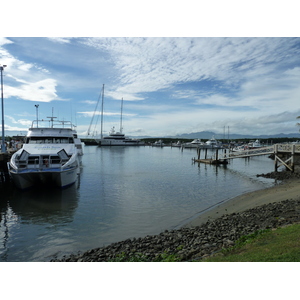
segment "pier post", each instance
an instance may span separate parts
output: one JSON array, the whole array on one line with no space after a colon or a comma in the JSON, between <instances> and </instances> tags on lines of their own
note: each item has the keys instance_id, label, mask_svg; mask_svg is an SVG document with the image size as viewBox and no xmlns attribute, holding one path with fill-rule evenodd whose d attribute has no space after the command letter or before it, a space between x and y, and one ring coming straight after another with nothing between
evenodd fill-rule
<instances>
[{"instance_id":1,"label":"pier post","mask_svg":"<svg viewBox=\"0 0 300 300\"><path fill-rule=\"evenodd\" d=\"M197 148L197 149L198 161L200 158L201 149L198 147Z\"/></svg>"},{"instance_id":2,"label":"pier post","mask_svg":"<svg viewBox=\"0 0 300 300\"><path fill-rule=\"evenodd\" d=\"M294 168L295 156L295 144L292 145L291 158L291 164L292 172L294 172Z\"/></svg>"},{"instance_id":3,"label":"pier post","mask_svg":"<svg viewBox=\"0 0 300 300\"><path fill-rule=\"evenodd\" d=\"M274 146L274 153L275 159L274 164L275 168L275 172L277 172L278 166L277 151L278 153L278 146L276 143Z\"/></svg>"},{"instance_id":4,"label":"pier post","mask_svg":"<svg viewBox=\"0 0 300 300\"><path fill-rule=\"evenodd\" d=\"M207 147L205 150L205 159L207 159Z\"/></svg>"}]
</instances>

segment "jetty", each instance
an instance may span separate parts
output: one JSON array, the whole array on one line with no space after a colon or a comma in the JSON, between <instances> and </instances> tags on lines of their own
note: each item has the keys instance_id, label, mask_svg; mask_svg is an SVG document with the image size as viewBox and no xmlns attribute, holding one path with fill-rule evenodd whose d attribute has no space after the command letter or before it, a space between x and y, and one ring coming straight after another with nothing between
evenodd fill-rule
<instances>
[{"instance_id":1,"label":"jetty","mask_svg":"<svg viewBox=\"0 0 300 300\"><path fill-rule=\"evenodd\" d=\"M205 154L205 158L203 159L200 158L201 149L197 149L198 159L194 158L193 161L196 162L214 164L227 164L230 159L255 157L254 156L268 155L274 158L274 168L276 173L279 167L284 166L293 173L296 169L300 171L300 144L276 144L271 146L237 151L233 151L230 149L224 149L224 153L219 156L217 148L214 156L207 160L207 151Z\"/></svg>"},{"instance_id":2,"label":"jetty","mask_svg":"<svg viewBox=\"0 0 300 300\"><path fill-rule=\"evenodd\" d=\"M220 164L224 165L228 164L228 160L227 158L223 156L224 157L219 158L218 153L219 155L219 149L216 149L216 151L214 156L210 158L207 158L207 148L203 149L205 154L205 157L201 159L200 157L201 155L201 148L197 148L197 154L198 158L197 159L195 158L192 160L195 162L203 163L207 164L220 165ZM225 149L224 149L225 151L227 150Z\"/></svg>"},{"instance_id":3,"label":"jetty","mask_svg":"<svg viewBox=\"0 0 300 300\"><path fill-rule=\"evenodd\" d=\"M8 170L7 165L7 161L8 163L10 159L12 154L10 153L6 153L0 152L0 183L1 181L3 182L9 180Z\"/></svg>"}]
</instances>

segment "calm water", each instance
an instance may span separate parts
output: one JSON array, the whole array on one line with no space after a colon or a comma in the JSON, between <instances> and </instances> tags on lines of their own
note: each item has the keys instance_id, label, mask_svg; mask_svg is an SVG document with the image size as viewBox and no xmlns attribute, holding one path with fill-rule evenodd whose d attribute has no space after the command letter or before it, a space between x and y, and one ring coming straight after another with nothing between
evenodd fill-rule
<instances>
[{"instance_id":1,"label":"calm water","mask_svg":"<svg viewBox=\"0 0 300 300\"><path fill-rule=\"evenodd\" d=\"M60 257L71 252L83 251L126 239L160 233L167 229L177 228L207 208L246 192L261 189L275 184L272 179L257 178L256 174L266 173L274 170L274 162L265 156L248 159L235 159L226 166L216 166L192 163L192 158L196 156L196 149L163 148L149 147L122 147L102 148L95 146L84 147L83 166L78 183L65 190L34 190L23 192L14 189L12 185L0 185L0 261L48 261L56 255Z\"/></svg>"}]
</instances>

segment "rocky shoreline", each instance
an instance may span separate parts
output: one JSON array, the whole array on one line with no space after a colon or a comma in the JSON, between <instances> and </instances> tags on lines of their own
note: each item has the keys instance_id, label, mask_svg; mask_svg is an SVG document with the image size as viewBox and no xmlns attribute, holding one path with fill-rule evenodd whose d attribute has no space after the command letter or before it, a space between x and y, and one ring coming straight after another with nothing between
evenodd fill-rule
<instances>
[{"instance_id":1,"label":"rocky shoreline","mask_svg":"<svg viewBox=\"0 0 300 300\"><path fill-rule=\"evenodd\" d=\"M289 199L279 202L266 204L237 213L228 214L224 215L219 218L191 228L183 228L176 230L165 231L157 235L143 237L130 239L115 243L105 247L97 248L82 253L74 254L58 259L52 259L51 262L98 262L119 261L133 261L138 257L142 257L144 261L153 262L162 260L164 256L173 255L179 261L201 261L201 259L217 252L224 248L232 246L242 236L247 235L259 230L281 227L287 225L300 222L300 196L299 199ZM283 174L257 175L259 176L277 176L277 179L282 180L288 178L299 178L298 175Z\"/></svg>"}]
</instances>

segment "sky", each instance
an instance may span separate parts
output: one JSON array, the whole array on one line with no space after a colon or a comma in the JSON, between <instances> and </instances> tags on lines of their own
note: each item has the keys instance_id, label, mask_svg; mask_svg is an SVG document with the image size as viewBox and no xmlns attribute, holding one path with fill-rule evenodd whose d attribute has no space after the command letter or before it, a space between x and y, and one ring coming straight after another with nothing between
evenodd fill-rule
<instances>
[{"instance_id":1,"label":"sky","mask_svg":"<svg viewBox=\"0 0 300 300\"><path fill-rule=\"evenodd\" d=\"M203 131L211 131L223 137L224 129L236 134L257 135L299 132L297 117L300 113L300 37L270 37L250 36L248 31L240 31L236 37L229 32L218 36L211 35L199 37L192 30L190 36L177 31L169 36L159 36L155 30L153 36L146 30L143 38L143 30L132 36L118 36L115 31L109 36L95 34L78 36L74 34L64 35L65 30L50 32L43 30L37 35L29 31L18 35L18 30L7 37L0 37L0 65L8 65L3 70L5 135L26 134L28 128L37 115L40 120L53 115L59 119L72 121L81 137L98 136L101 131L100 115L101 111L102 89L104 83L104 102L103 133L107 134L113 126L120 130L121 99L123 98L123 111L122 122L123 132L130 137L141 136L163 137ZM169 32L162 30L161 35Z\"/></svg>"},{"instance_id":2,"label":"sky","mask_svg":"<svg viewBox=\"0 0 300 300\"><path fill-rule=\"evenodd\" d=\"M121 101L123 97L122 127L125 134L131 136L169 136L202 131L224 132L224 128L232 133L255 135L298 132L296 117L300 115L300 38L274 38L160 37L121 38L99 37L50 38L44 37L0 37L0 65L8 65L3 70L5 131L8 136L11 131L24 135L38 113L38 119L46 119L52 115L61 120L68 120L74 123L80 136L100 135L101 125L100 119L102 100L102 91L104 83L104 102L103 133L107 134L113 126L120 130Z\"/></svg>"}]
</instances>

